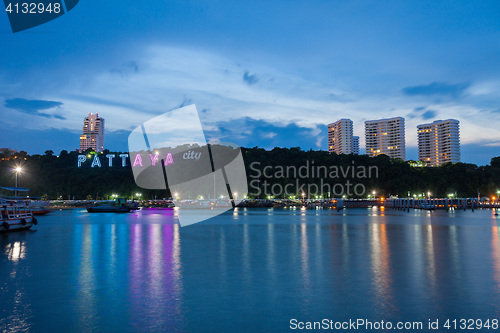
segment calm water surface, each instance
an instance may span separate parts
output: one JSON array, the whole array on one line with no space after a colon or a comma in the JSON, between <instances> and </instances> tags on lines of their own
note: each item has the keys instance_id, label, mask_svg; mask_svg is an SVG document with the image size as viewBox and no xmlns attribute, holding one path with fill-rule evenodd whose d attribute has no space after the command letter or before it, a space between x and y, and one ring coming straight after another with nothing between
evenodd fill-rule
<instances>
[{"instance_id":1,"label":"calm water surface","mask_svg":"<svg viewBox=\"0 0 500 333\"><path fill-rule=\"evenodd\" d=\"M446 212L405 212L375 209L350 209L338 213L330 210L310 211L271 209L239 209L202 223L180 228L173 210L146 210L128 214L89 214L82 210L60 211L41 217L36 231L20 232L0 235L0 331L65 332L90 331L108 332L185 331L239 332L246 331L288 331L291 318L303 321L318 321L324 318L340 321L361 318L372 320L410 321L453 318L500 318L500 219L487 210Z\"/></svg>"}]
</instances>

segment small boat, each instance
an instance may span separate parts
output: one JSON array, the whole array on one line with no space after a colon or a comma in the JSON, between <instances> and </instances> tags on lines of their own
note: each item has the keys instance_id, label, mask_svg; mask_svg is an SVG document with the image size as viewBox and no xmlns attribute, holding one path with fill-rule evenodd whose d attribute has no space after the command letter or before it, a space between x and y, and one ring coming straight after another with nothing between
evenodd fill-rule
<instances>
[{"instance_id":1,"label":"small boat","mask_svg":"<svg viewBox=\"0 0 500 333\"><path fill-rule=\"evenodd\" d=\"M22 198L14 197L0 197L0 231L6 232L8 231L28 229L39 223L33 215L30 205L30 201ZM29 189L15 187L11 188L1 187L1 189L12 191L28 191Z\"/></svg>"},{"instance_id":2,"label":"small boat","mask_svg":"<svg viewBox=\"0 0 500 333\"><path fill-rule=\"evenodd\" d=\"M90 206L86 206L86 208L87 212L92 213L110 213L108 212L117 213L127 213L131 211L132 207L126 203L127 202L123 199L117 199L114 201L110 201L102 203L96 203Z\"/></svg>"},{"instance_id":3,"label":"small boat","mask_svg":"<svg viewBox=\"0 0 500 333\"><path fill-rule=\"evenodd\" d=\"M49 213L53 211L52 210L41 208L43 207L32 207L32 211L33 215L44 215Z\"/></svg>"},{"instance_id":4,"label":"small boat","mask_svg":"<svg viewBox=\"0 0 500 333\"><path fill-rule=\"evenodd\" d=\"M53 211L49 209L48 208L49 204L47 201L33 200L32 200L30 204L33 215L44 215L49 213Z\"/></svg>"},{"instance_id":5,"label":"small boat","mask_svg":"<svg viewBox=\"0 0 500 333\"><path fill-rule=\"evenodd\" d=\"M176 201L175 207L178 207L184 209L211 209L215 207L215 201L209 200L184 200L180 201Z\"/></svg>"},{"instance_id":6,"label":"small boat","mask_svg":"<svg viewBox=\"0 0 500 333\"><path fill-rule=\"evenodd\" d=\"M125 206L104 205L101 205L97 206L90 206L86 208L87 212L91 213L106 212L123 213L127 213L131 211L131 207Z\"/></svg>"}]
</instances>

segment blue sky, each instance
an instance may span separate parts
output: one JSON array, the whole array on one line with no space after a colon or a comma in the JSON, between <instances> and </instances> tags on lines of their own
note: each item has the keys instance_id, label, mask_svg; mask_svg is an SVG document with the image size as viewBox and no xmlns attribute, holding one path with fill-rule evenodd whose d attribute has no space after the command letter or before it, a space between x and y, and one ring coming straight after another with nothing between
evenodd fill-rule
<instances>
[{"instance_id":1,"label":"blue sky","mask_svg":"<svg viewBox=\"0 0 500 333\"><path fill-rule=\"evenodd\" d=\"M135 127L153 117L180 106L195 103L200 113L207 133L212 138L252 147L299 146L305 149L327 149L326 124L345 117L353 119L355 135L359 135L364 147L364 120L398 116L406 117L407 158L416 158L416 125L439 119L455 118L461 121L462 161L487 165L491 157L500 155L500 6L497 1L441 1L432 3L419 1L355 1L345 2L323 1L153 1L142 3L135 1L99 1L83 0L67 15L35 28L12 35L6 14L0 15L0 113L0 146L37 153L50 149L56 151L77 149L84 116L89 112L99 112L106 120L106 147L115 150L127 150L127 134Z\"/></svg>"}]
</instances>

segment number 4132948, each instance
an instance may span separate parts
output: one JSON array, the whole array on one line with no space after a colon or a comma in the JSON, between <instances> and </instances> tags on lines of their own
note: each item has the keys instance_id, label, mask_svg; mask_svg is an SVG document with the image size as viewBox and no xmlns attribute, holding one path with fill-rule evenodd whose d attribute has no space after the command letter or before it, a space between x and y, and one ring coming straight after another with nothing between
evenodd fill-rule
<instances>
[{"instance_id":1,"label":"number 4132948","mask_svg":"<svg viewBox=\"0 0 500 333\"><path fill-rule=\"evenodd\" d=\"M18 14L20 13L25 14L41 14L46 12L49 13L60 13L61 9L61 3L49 3L45 6L44 3L14 3L16 4L9 3L6 8L6 10L9 14L13 13Z\"/></svg>"}]
</instances>

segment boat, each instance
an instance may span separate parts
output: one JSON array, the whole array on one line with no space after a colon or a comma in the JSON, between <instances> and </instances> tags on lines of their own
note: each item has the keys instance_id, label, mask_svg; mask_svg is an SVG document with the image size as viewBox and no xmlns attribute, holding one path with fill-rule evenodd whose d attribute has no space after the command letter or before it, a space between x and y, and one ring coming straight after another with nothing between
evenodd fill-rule
<instances>
[{"instance_id":1,"label":"boat","mask_svg":"<svg viewBox=\"0 0 500 333\"><path fill-rule=\"evenodd\" d=\"M92 213L104 212L123 213L127 213L131 211L131 208L127 206L104 205L103 205L100 205L96 206L90 206L86 208L87 212Z\"/></svg>"},{"instance_id":2,"label":"boat","mask_svg":"<svg viewBox=\"0 0 500 333\"><path fill-rule=\"evenodd\" d=\"M49 209L48 210L49 202L45 201L35 200L31 200L30 204L33 215L44 215L49 213L53 211Z\"/></svg>"},{"instance_id":3,"label":"boat","mask_svg":"<svg viewBox=\"0 0 500 333\"><path fill-rule=\"evenodd\" d=\"M114 213L127 213L131 211L132 207L131 206L127 204L125 200L119 198L114 201L110 201L102 203L96 203L92 205L86 207L87 212L92 213L107 213L111 212Z\"/></svg>"},{"instance_id":4,"label":"boat","mask_svg":"<svg viewBox=\"0 0 500 333\"><path fill-rule=\"evenodd\" d=\"M175 207L178 207L184 209L211 209L215 207L215 201L213 200L184 200L180 201L176 201Z\"/></svg>"},{"instance_id":5,"label":"boat","mask_svg":"<svg viewBox=\"0 0 500 333\"><path fill-rule=\"evenodd\" d=\"M44 215L49 213L53 210L45 209L42 207L32 207L32 211L33 215Z\"/></svg>"},{"instance_id":6,"label":"boat","mask_svg":"<svg viewBox=\"0 0 500 333\"><path fill-rule=\"evenodd\" d=\"M30 229L33 225L37 225L38 223L37 219L33 215L29 200L22 198L16 197L0 196L0 210L1 214L0 225L0 232L4 232L16 230L23 230ZM14 187L10 188L4 187L0 187L1 189L10 191L21 192L27 192L29 189Z\"/></svg>"}]
</instances>

